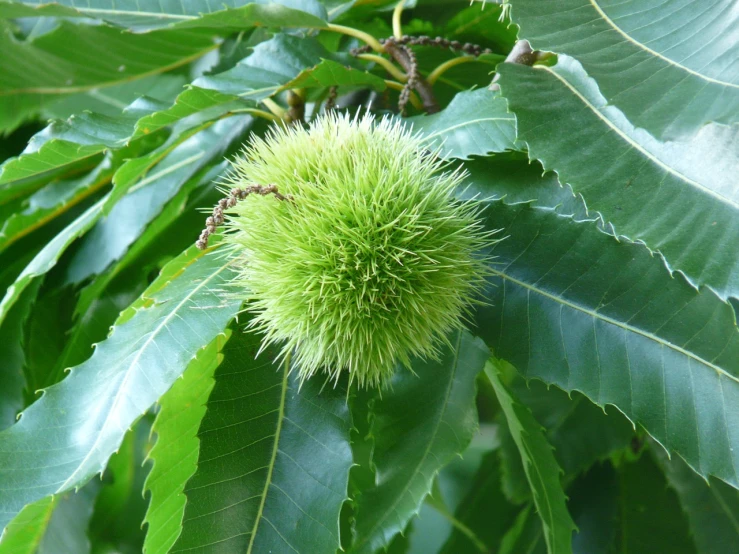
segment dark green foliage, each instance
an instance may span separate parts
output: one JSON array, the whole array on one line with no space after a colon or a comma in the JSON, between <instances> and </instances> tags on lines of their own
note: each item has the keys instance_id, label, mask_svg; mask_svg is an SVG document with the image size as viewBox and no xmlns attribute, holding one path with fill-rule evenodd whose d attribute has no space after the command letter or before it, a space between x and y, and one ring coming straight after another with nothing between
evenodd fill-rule
<instances>
[{"instance_id":1,"label":"dark green foliage","mask_svg":"<svg viewBox=\"0 0 739 554\"><path fill-rule=\"evenodd\" d=\"M0 0L0 554L166 554L168 552L350 554L731 554L739 552L739 16L732 0ZM221 221L204 221L221 199L229 199L229 166L248 140L289 129L283 136L337 111L352 130L367 112L399 132L350 145L345 136L295 145L267 158L268 171L242 173L246 185L273 185L296 198L294 207L264 195L240 201L241 228L277 261L239 290L233 280L255 257L223 248ZM321 310L321 320L284 310L267 338L252 323L256 306L243 297L268 289ZM442 196L459 212L478 217L484 229L475 231L472 217L457 226L418 207ZM387 388L360 388L337 367L350 358L373 384L386 377ZM399 276L403 284L434 283L392 304L398 290L384 285ZM459 178L427 179L426 150L443 160L436 174L458 171ZM322 371L301 380L301 352L339 379L328 381ZM360 253L345 268L331 259L331 244ZM313 213L289 227L280 212L300 205ZM362 291L341 296L313 293L336 282ZM211 242L206 252L194 247L205 226ZM497 231L494 242L461 239Z\"/></svg>"}]
</instances>

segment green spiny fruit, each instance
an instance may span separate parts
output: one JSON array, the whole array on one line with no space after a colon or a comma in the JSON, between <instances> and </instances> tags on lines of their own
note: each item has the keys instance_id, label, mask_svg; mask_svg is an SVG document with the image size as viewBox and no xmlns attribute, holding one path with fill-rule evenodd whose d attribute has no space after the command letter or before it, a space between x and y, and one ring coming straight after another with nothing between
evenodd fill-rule
<instances>
[{"instance_id":1,"label":"green spiny fruit","mask_svg":"<svg viewBox=\"0 0 739 554\"><path fill-rule=\"evenodd\" d=\"M422 140L388 118L377 122L369 115L357 119L340 115L326 115L314 121L308 129L295 126L278 128L264 139L255 137L233 164L227 185L262 191L227 205L225 242L229 245L239 274L233 285L254 315L251 325L265 334L264 344L280 343L283 357L293 351L293 363L304 380L323 368L335 379L345 370L363 386L386 384L398 362L408 367L413 356L434 357L447 332L460 326L485 278L489 261L479 252L493 241L478 220L480 204L456 201L453 194L464 174L458 171L445 171L447 164L425 149Z\"/></svg>"}]
</instances>

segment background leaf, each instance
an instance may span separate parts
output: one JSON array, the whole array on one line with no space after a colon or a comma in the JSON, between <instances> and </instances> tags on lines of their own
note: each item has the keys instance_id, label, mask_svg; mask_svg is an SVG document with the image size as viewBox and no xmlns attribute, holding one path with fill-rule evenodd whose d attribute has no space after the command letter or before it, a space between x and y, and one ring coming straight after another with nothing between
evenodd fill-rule
<instances>
[{"instance_id":1,"label":"background leaf","mask_svg":"<svg viewBox=\"0 0 739 554\"><path fill-rule=\"evenodd\" d=\"M107 85L118 84L159 72L170 70L188 63L215 47L209 36L193 31L159 31L144 35L135 35L105 26L76 25L63 21L52 31L33 40L21 42L15 39L7 22L0 20L0 49L5 54L0 61L0 73L4 74L0 87L0 132L7 132L15 128L24 120L36 113L44 103L57 99L62 95L76 93Z\"/></svg>"},{"instance_id":2,"label":"background leaf","mask_svg":"<svg viewBox=\"0 0 739 554\"><path fill-rule=\"evenodd\" d=\"M325 8L317 0L280 0L267 3L248 1L226 0L216 5L216 10L208 0L190 0L184 3L156 3L136 4L136 8L121 9L115 0L93 0L83 7L73 0L61 0L55 5L46 4L41 0L24 0L0 7L0 17L25 17L43 15L70 16L85 16L99 19L138 31L145 31L165 27L193 28L198 27L221 28L239 30L256 25L295 27L321 27L326 16Z\"/></svg>"},{"instance_id":3,"label":"background leaf","mask_svg":"<svg viewBox=\"0 0 739 554\"><path fill-rule=\"evenodd\" d=\"M676 457L669 459L662 452L656 451L655 455L665 472L668 484L673 488L690 523L691 534L697 546L697 551L701 554L718 554L732 551L739 543L739 491L715 479L709 479L708 483L689 468L683 461Z\"/></svg>"}]
</instances>

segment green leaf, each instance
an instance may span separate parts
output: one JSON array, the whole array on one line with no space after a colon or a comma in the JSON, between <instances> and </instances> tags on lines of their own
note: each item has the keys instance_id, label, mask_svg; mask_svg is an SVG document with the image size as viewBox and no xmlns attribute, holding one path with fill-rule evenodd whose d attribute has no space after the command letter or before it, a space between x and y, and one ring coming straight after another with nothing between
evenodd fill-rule
<instances>
[{"instance_id":1,"label":"green leaf","mask_svg":"<svg viewBox=\"0 0 739 554\"><path fill-rule=\"evenodd\" d=\"M515 117L507 112L506 101L499 94L484 88L458 93L444 110L434 115L412 117L402 120L412 126L413 130L423 134L431 147L440 149L439 155L445 159L455 158L468 159L473 155L486 155L492 153L515 149L514 142L516 138Z\"/></svg>"},{"instance_id":2,"label":"green leaf","mask_svg":"<svg viewBox=\"0 0 739 554\"><path fill-rule=\"evenodd\" d=\"M530 504L523 510L518 515L513 525L506 534L503 539L498 554L517 554L525 552L527 554L546 554L547 550L543 532L542 523L534 508L534 506Z\"/></svg>"},{"instance_id":3,"label":"green leaf","mask_svg":"<svg viewBox=\"0 0 739 554\"><path fill-rule=\"evenodd\" d=\"M416 361L413 366L414 374L407 371L398 371L393 378L390 391L383 393L382 398L375 401L371 431L375 442L372 461L376 471L374 487L362 491L355 501L356 506L353 553L370 553L388 545L394 536L405 529L411 518L419 512L425 496L430 493L434 478L440 469L469 444L477 425L476 411L474 401L476 391L475 380L490 353L483 343L466 332L459 331L449 338L453 346L444 349L438 361Z\"/></svg>"},{"instance_id":4,"label":"green leaf","mask_svg":"<svg viewBox=\"0 0 739 554\"><path fill-rule=\"evenodd\" d=\"M522 505L532 500L532 492L520 452L504 417L499 419L500 446L498 450L501 466L501 487L506 498L511 502L517 505ZM499 360L499 364L504 363Z\"/></svg>"},{"instance_id":5,"label":"green leaf","mask_svg":"<svg viewBox=\"0 0 739 554\"><path fill-rule=\"evenodd\" d=\"M110 183L113 174L112 161L108 157L99 166L89 173L79 178L56 180L36 192L26 200L24 210L14 214L7 218L0 228L0 254L4 251L7 247L94 194Z\"/></svg>"},{"instance_id":6,"label":"green leaf","mask_svg":"<svg viewBox=\"0 0 739 554\"><path fill-rule=\"evenodd\" d=\"M253 119L248 116L237 116L221 120L197 133L180 144L150 170L146 177L137 183L114 205L109 214L96 223L95 227L85 236L66 269L66 283L79 283L91 276L102 272L112 263L120 258L165 206L194 175L216 157L220 157L233 140L241 136ZM199 229L193 229L193 236L197 236Z\"/></svg>"},{"instance_id":7,"label":"green leaf","mask_svg":"<svg viewBox=\"0 0 739 554\"><path fill-rule=\"evenodd\" d=\"M20 296L20 302L16 303L10 311L9 316L0 326L0 333L4 339L0 343L0 430L4 429L15 423L17 414L23 407L24 403L23 392L25 385L23 374L23 369L25 361L24 342L24 329L38 292L40 281L36 281L35 285L24 294ZM19 272L29 261L28 255L12 263L7 263L6 267L0 270L0 290L6 288L12 284L15 277Z\"/></svg>"},{"instance_id":8,"label":"green leaf","mask_svg":"<svg viewBox=\"0 0 739 554\"><path fill-rule=\"evenodd\" d=\"M478 330L499 357L512 363L524 377L539 379L568 391L581 391L602 408L611 403L633 422L639 423L669 451L678 454L703 476L713 475L739 488L739 479L733 466L739 464L739 412L731 408L739 403L739 333L732 308L706 289L699 293L679 275L671 276L660 260L653 257L643 245L618 240L600 231L593 222L578 222L548 210L491 201L484 213L490 228L504 228L508 237L495 246L496 261L491 266L495 287L488 296L489 305L478 310Z\"/></svg>"},{"instance_id":9,"label":"green leaf","mask_svg":"<svg viewBox=\"0 0 739 554\"><path fill-rule=\"evenodd\" d=\"M188 80L185 75L173 73L160 73L120 84L97 88L76 94L66 95L50 103L44 105L40 116L45 120L64 119L76 114L81 114L86 111L111 116L117 116L133 102L142 97L156 101L170 103L182 89Z\"/></svg>"},{"instance_id":10,"label":"green leaf","mask_svg":"<svg viewBox=\"0 0 739 554\"><path fill-rule=\"evenodd\" d=\"M517 508L509 503L501 491L499 462L497 452L489 452L483 459L468 493L460 503L454 515L455 519L463 524L475 534L483 542L487 552L497 552L504 534L513 522ZM451 535L441 550L441 554L458 554L464 552L475 552L474 542L459 527L455 527Z\"/></svg>"},{"instance_id":11,"label":"green leaf","mask_svg":"<svg viewBox=\"0 0 739 554\"><path fill-rule=\"evenodd\" d=\"M60 552L72 552L82 554L90 553L90 542L87 535L87 530L93 510L93 505L99 489L99 483L92 482L75 493L69 492L56 503L47 529L35 554L56 554Z\"/></svg>"},{"instance_id":12,"label":"green leaf","mask_svg":"<svg viewBox=\"0 0 739 554\"><path fill-rule=\"evenodd\" d=\"M65 250L80 236L88 231L102 214L105 197L88 209L52 239L31 261L19 275L13 284L8 287L0 305L0 324L6 319L10 310L18 300L25 289L33 283L36 278L44 275L54 267Z\"/></svg>"},{"instance_id":13,"label":"green leaf","mask_svg":"<svg viewBox=\"0 0 739 554\"><path fill-rule=\"evenodd\" d=\"M664 476L649 456L642 456L638 462L623 465L619 471L619 499L618 530L613 551L628 554L638 554L654 552L677 554L696 554L696 548L688 532L689 527L680 509L678 500L674 492L667 487Z\"/></svg>"},{"instance_id":14,"label":"green leaf","mask_svg":"<svg viewBox=\"0 0 739 554\"><path fill-rule=\"evenodd\" d=\"M93 546L93 552L98 552L102 546L111 546L121 552L133 551L140 552L143 546L145 534L141 526L150 500L142 494L150 466L144 462L152 442L151 430L154 417L147 413L126 435L119 449L109 460L105 472L102 477L103 484L96 498L93 514L88 527L88 535Z\"/></svg>"},{"instance_id":15,"label":"green leaf","mask_svg":"<svg viewBox=\"0 0 739 554\"><path fill-rule=\"evenodd\" d=\"M25 0L18 2L0 3L0 17L11 18L41 16L92 17L137 31L145 31L165 27L190 28L203 27L228 30L240 30L255 26L282 27L325 27L326 10L317 0L281 0L265 3L253 1L244 2L235 0L224 0L215 5L207 0L192 0L176 3L145 3L144 8L139 4L128 6L123 10L115 0L93 0L83 7L73 0L60 0L55 4L49 4L42 0Z\"/></svg>"},{"instance_id":16,"label":"green leaf","mask_svg":"<svg viewBox=\"0 0 739 554\"><path fill-rule=\"evenodd\" d=\"M546 386L538 381L525 382L520 379L513 383L512 388L521 402L531 409L535 418L546 430L548 439L554 448L556 457L566 476L572 476L592 466L596 461L605 459L614 453L629 447L635 435L632 425L618 410L611 408L607 412L598 407L582 394L573 392L571 397L559 388Z\"/></svg>"},{"instance_id":17,"label":"green leaf","mask_svg":"<svg viewBox=\"0 0 739 554\"><path fill-rule=\"evenodd\" d=\"M190 87L179 95L171 108L154 112L141 118L137 123L133 140L184 119L183 124L206 121L231 111L242 110L286 88L325 86L320 83L336 80L332 84L359 84L371 86L381 90L385 87L384 80L373 75L347 68L337 62L345 59L329 52L315 39L280 34L257 45L250 54L229 70L196 79ZM334 57L338 60L326 59Z\"/></svg>"},{"instance_id":18,"label":"green leaf","mask_svg":"<svg viewBox=\"0 0 739 554\"><path fill-rule=\"evenodd\" d=\"M595 465L586 472L580 475L568 489L569 500L568 507L577 527L577 532L573 535L572 544L574 554L613 554L612 545L617 531L618 499L619 488L618 475L610 463L604 463ZM649 517L655 516L659 517L661 509L657 508Z\"/></svg>"},{"instance_id":19,"label":"green leaf","mask_svg":"<svg viewBox=\"0 0 739 554\"><path fill-rule=\"evenodd\" d=\"M87 536L87 528L91 517L96 496L100 485L93 482L76 493L70 492L58 497L44 499L26 507L12 523L5 529L0 542L0 554L56 554L63 552L86 554L90 552L90 542Z\"/></svg>"},{"instance_id":20,"label":"green leaf","mask_svg":"<svg viewBox=\"0 0 739 554\"><path fill-rule=\"evenodd\" d=\"M739 25L739 17L731 8L732 0L706 0L697 5L659 0L641 0L637 2L619 2L611 0L565 0L555 3L545 3L535 0L513 0L512 18L520 27L520 38L528 39L533 47L576 57L596 81L610 104L617 106L635 126L645 128L657 136L693 133L710 120L729 124L739 119L739 73L730 61L736 44L735 36Z\"/></svg>"},{"instance_id":21,"label":"green leaf","mask_svg":"<svg viewBox=\"0 0 739 554\"><path fill-rule=\"evenodd\" d=\"M231 110L243 108L244 104L232 95L222 94L214 90L207 90L192 86L178 95L171 107L155 111L140 118L135 124L135 129L130 140L135 140L165 127L173 125L184 119L197 115L197 121L206 121L220 116ZM193 123L183 122L182 127L190 127Z\"/></svg>"},{"instance_id":22,"label":"green leaf","mask_svg":"<svg viewBox=\"0 0 739 554\"><path fill-rule=\"evenodd\" d=\"M534 418L530 410L520 403L503 384L498 374L499 371L493 360L485 365L485 373L493 386L513 439L517 446L523 463L525 472L533 493L533 499L542 522L548 552L552 554L572 552L571 537L575 526L567 509L565 496L560 480L561 471L554 457L552 449L546 438L540 425Z\"/></svg>"},{"instance_id":23,"label":"green leaf","mask_svg":"<svg viewBox=\"0 0 739 554\"><path fill-rule=\"evenodd\" d=\"M662 452L655 452L656 458L666 474L668 484L673 488L690 523L691 534L698 548L699 554L722 554L733 551L739 543L739 492L720 481L712 478L707 482L690 469L683 461L676 457L669 459Z\"/></svg>"},{"instance_id":24,"label":"green leaf","mask_svg":"<svg viewBox=\"0 0 739 554\"><path fill-rule=\"evenodd\" d=\"M575 195L570 187L559 182L554 172L545 172L540 163L528 160L526 154L519 152L510 152L482 158L474 158L464 163L467 177L460 188L465 194L460 193L460 197L467 198L489 199L504 198L507 204L530 203L543 208L551 208L563 215L573 215L577 220L590 219L586 207L581 197Z\"/></svg>"},{"instance_id":25,"label":"green leaf","mask_svg":"<svg viewBox=\"0 0 739 554\"><path fill-rule=\"evenodd\" d=\"M51 519L54 509L61 498L57 496L45 498L27 506L19 514L6 528L0 538L0 554L34 554L37 550Z\"/></svg>"},{"instance_id":26,"label":"green leaf","mask_svg":"<svg viewBox=\"0 0 739 554\"><path fill-rule=\"evenodd\" d=\"M589 208L601 213L620 235L645 242L650 249L662 253L672 271L682 271L695 286L708 285L723 298L739 295L739 259L730 245L739 242L739 192L734 179L739 163L736 145L739 140L739 126L706 125L690 142L661 143L631 123L601 95L595 83L573 59L561 55L556 66L535 68L514 64L502 64L499 69L501 87L518 122L519 138L528 144L530 157L541 160L546 169L557 171L562 182L569 183L576 193L582 194ZM563 133L563 125L574 131Z\"/></svg>"},{"instance_id":27,"label":"green leaf","mask_svg":"<svg viewBox=\"0 0 739 554\"><path fill-rule=\"evenodd\" d=\"M208 402L207 411L199 430L200 448L197 471L185 488L187 498L182 534L171 552L204 551L251 553L296 551L333 554L339 547L339 513L347 494L348 475L352 460L349 438L351 420L346 401L346 389L328 386L321 378L313 378L300 385L296 372L289 372L288 364L272 362L278 351L269 347L254 360L261 343L259 335L235 330L223 351L223 361L215 373L215 386Z\"/></svg>"},{"instance_id":28,"label":"green leaf","mask_svg":"<svg viewBox=\"0 0 739 554\"><path fill-rule=\"evenodd\" d=\"M284 85L281 89L306 88L319 88L335 86L341 86L369 88L378 91L386 90L385 80L371 73L361 71L351 67L343 65L330 59L324 59L314 67L303 70L297 77Z\"/></svg>"},{"instance_id":29,"label":"green leaf","mask_svg":"<svg viewBox=\"0 0 739 554\"><path fill-rule=\"evenodd\" d=\"M55 170L66 167L101 153L105 150L122 148L129 141L137 121L144 116L166 106L143 98L134 102L119 115L114 117L100 114L84 113L73 116L65 121L56 121L32 137L23 153L16 158L9 159L1 166L0 179L0 202L5 202L25 192L27 182L46 175Z\"/></svg>"},{"instance_id":30,"label":"green leaf","mask_svg":"<svg viewBox=\"0 0 739 554\"><path fill-rule=\"evenodd\" d=\"M278 92L286 84L300 75L303 70L317 65L324 59L336 58L338 62L344 59L330 53L315 38L304 38L278 33L274 38L259 44L254 48L253 53L225 72L200 77L193 82L194 86L204 89L212 89L224 94L236 96L242 99L258 102Z\"/></svg>"},{"instance_id":31,"label":"green leaf","mask_svg":"<svg viewBox=\"0 0 739 554\"><path fill-rule=\"evenodd\" d=\"M187 482L196 471L200 444L196 435L206 410L206 403L215 383L213 375L220 360L219 352L225 339L220 335L196 356L182 376L159 401L160 409L152 429L157 435L157 440L148 457L154 464L147 478L144 489L150 492L150 502L145 521L148 527L143 550L146 554L167 554L180 535L187 500L183 492Z\"/></svg>"},{"instance_id":32,"label":"green leaf","mask_svg":"<svg viewBox=\"0 0 739 554\"><path fill-rule=\"evenodd\" d=\"M57 494L85 483L90 477L102 471L109 457L118 447L126 431L176 380L196 353L222 331L240 306L238 301L224 297L221 288L233 275L228 259L218 252L203 254L193 247L166 267L139 302L122 314L108 339L99 344L91 358L76 368L60 383L47 389L42 397L24 412L19 422L0 434L0 513L0 523L3 527L26 505L51 494Z\"/></svg>"},{"instance_id":33,"label":"green leaf","mask_svg":"<svg viewBox=\"0 0 739 554\"><path fill-rule=\"evenodd\" d=\"M170 70L188 63L216 47L208 34L190 31L159 31L144 35L136 35L105 26L82 25L76 26L64 20L52 31L29 41L20 42L13 36L10 25L0 20L0 49L4 54L0 60L0 72L3 76L0 86L0 132L12 130L26 119L39 111L44 103L55 100L62 95L82 92L103 86L123 83L153 74Z\"/></svg>"}]
</instances>

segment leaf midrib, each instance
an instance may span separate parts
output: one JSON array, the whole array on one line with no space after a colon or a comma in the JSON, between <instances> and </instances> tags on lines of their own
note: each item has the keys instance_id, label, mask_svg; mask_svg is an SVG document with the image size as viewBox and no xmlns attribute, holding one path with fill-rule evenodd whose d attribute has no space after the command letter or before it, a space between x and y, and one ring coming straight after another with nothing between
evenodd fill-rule
<instances>
[{"instance_id":1,"label":"leaf midrib","mask_svg":"<svg viewBox=\"0 0 739 554\"><path fill-rule=\"evenodd\" d=\"M178 314L180 309L198 292L230 265L230 263L227 259L224 264L211 274L205 278L184 297L157 326L150 334L134 356L132 360L128 365L124 378L115 395L95 441L90 448L88 453L82 460L71 476L57 489L57 493L64 491L69 483L72 482L77 475L96 450L101 437L110 419L111 415L115 410L125 388L127 382L132 373L131 369L137 364L142 354L162 331L167 328L168 323ZM202 256L192 261L203 258Z\"/></svg>"},{"instance_id":2,"label":"leaf midrib","mask_svg":"<svg viewBox=\"0 0 739 554\"><path fill-rule=\"evenodd\" d=\"M263 512L269 488L271 484L273 471L275 464L278 451L282 425L284 418L286 394L287 390L290 360L290 355L288 354L285 359L283 366L283 374L282 387L278 414L277 427L275 432L273 448L268 466L268 472L264 488L261 495L261 500L251 533L249 544L247 550L247 554L251 554L256 538L259 525L263 517Z\"/></svg>"},{"instance_id":3,"label":"leaf midrib","mask_svg":"<svg viewBox=\"0 0 739 554\"><path fill-rule=\"evenodd\" d=\"M430 139L452 131L457 129L490 121L513 121L513 117L499 117L497 118L482 118L471 120L461 123L447 127L434 133L423 136L423 140L428 140Z\"/></svg>"},{"instance_id":4,"label":"leaf midrib","mask_svg":"<svg viewBox=\"0 0 739 554\"><path fill-rule=\"evenodd\" d=\"M611 318L591 309L584 307L517 279L499 270L492 268L492 273L498 276L537 294L541 295L552 300L557 303L561 304L586 314L593 318L608 323L625 330L642 336L671 349L703 365L713 369L720 375L722 375L739 384L739 378L720 367L692 353L677 345L663 339L655 335Z\"/></svg>"}]
</instances>

